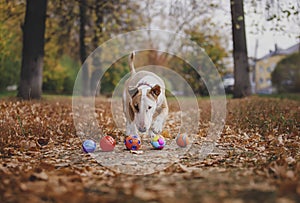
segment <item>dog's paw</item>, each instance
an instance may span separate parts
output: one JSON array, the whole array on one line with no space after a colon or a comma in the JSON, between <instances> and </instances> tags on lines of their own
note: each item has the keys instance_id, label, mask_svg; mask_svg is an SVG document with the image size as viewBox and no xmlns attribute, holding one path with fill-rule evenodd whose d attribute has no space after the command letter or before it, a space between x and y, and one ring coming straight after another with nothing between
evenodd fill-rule
<instances>
[{"instance_id":1,"label":"dog's paw","mask_svg":"<svg viewBox=\"0 0 300 203\"><path fill-rule=\"evenodd\" d=\"M151 137L151 139L155 137L155 133L151 130L149 130L149 134L148 132L150 139Z\"/></svg>"},{"instance_id":2,"label":"dog's paw","mask_svg":"<svg viewBox=\"0 0 300 203\"><path fill-rule=\"evenodd\" d=\"M158 134L162 132L163 124L163 120L158 118L153 122L152 127L152 131L156 134Z\"/></svg>"}]
</instances>

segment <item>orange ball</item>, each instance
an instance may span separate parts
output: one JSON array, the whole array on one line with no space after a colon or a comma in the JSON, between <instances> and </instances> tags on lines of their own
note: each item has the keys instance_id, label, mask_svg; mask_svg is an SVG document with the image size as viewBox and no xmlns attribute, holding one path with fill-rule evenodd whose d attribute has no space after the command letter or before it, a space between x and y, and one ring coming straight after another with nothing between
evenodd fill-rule
<instances>
[{"instance_id":1,"label":"orange ball","mask_svg":"<svg viewBox=\"0 0 300 203\"><path fill-rule=\"evenodd\" d=\"M178 134L176 138L176 142L178 146L182 147L186 147L189 143L188 136L185 134Z\"/></svg>"},{"instance_id":2,"label":"orange ball","mask_svg":"<svg viewBox=\"0 0 300 203\"><path fill-rule=\"evenodd\" d=\"M128 135L124 141L124 143L127 149L132 150L136 150L140 149L141 145L141 138L140 140L139 136L135 135L129 135L129 137Z\"/></svg>"},{"instance_id":3,"label":"orange ball","mask_svg":"<svg viewBox=\"0 0 300 203\"><path fill-rule=\"evenodd\" d=\"M101 138L100 141L100 146L103 152L104 151L113 151L114 148L116 144L116 142L113 137L109 136L105 136Z\"/></svg>"}]
</instances>

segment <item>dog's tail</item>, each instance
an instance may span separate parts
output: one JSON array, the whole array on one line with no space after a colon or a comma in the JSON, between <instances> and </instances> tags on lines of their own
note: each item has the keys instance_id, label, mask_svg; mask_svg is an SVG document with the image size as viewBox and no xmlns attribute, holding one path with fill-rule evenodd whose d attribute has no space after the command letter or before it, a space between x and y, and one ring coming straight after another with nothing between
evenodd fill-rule
<instances>
[{"instance_id":1,"label":"dog's tail","mask_svg":"<svg viewBox=\"0 0 300 203\"><path fill-rule=\"evenodd\" d=\"M132 54L129 55L129 63L131 71L131 75L134 75L132 74L136 73L134 65L135 53L134 51L130 53Z\"/></svg>"}]
</instances>

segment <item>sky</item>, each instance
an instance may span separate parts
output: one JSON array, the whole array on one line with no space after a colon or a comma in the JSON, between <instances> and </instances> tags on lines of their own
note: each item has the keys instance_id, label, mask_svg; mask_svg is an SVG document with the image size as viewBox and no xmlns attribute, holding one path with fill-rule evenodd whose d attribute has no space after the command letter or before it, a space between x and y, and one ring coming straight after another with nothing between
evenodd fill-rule
<instances>
[{"instance_id":1,"label":"sky","mask_svg":"<svg viewBox=\"0 0 300 203\"><path fill-rule=\"evenodd\" d=\"M269 53L269 51L275 49L275 43L280 48L284 49L294 45L300 42L299 36L300 34L300 0L256 0L257 5L255 7L250 0L244 0L245 21L246 29L246 33L248 53L248 57L255 57L260 58ZM267 12L265 9L265 5L267 1L280 2L280 8L286 9L291 7L291 5L296 5L294 10L298 9L299 13L298 15L292 15L288 18L283 18L278 22L275 20L271 21L267 21ZM230 7L229 0L225 0L220 3L220 11L213 17L215 22L221 26L221 33L223 32L225 37L225 35L229 36L228 40L231 40L231 17ZM278 6L272 9L272 13L283 15ZM232 51L232 42L230 41L228 44L228 49ZM272 30L274 28L279 28L284 27L284 31ZM258 13L253 13L255 9ZM258 43L257 50L256 49L256 43Z\"/></svg>"},{"instance_id":2,"label":"sky","mask_svg":"<svg viewBox=\"0 0 300 203\"><path fill-rule=\"evenodd\" d=\"M254 35L248 32L247 36L248 56L254 56L255 54L255 48L256 40L258 40L258 42L257 57L260 58L269 53L270 49L274 51L276 43L280 49L281 48L285 49L290 47L300 42L299 39L297 41L296 37L292 37L285 35L284 34L280 35L271 31L266 31L262 34L256 35Z\"/></svg>"},{"instance_id":3,"label":"sky","mask_svg":"<svg viewBox=\"0 0 300 203\"><path fill-rule=\"evenodd\" d=\"M267 12L265 9L265 3L267 0L261 2L260 4L256 5L257 15L252 11L254 10L253 5L251 8L251 3L248 3L244 0L246 2L244 6L246 14L245 13L246 35L247 39L248 55L254 57L255 55L255 51L256 41L258 41L257 56L259 58L269 53L269 51L275 49L275 44L277 44L279 48L287 48L300 42L299 36L300 34L300 14L296 15L292 15L288 18L284 17L278 22L276 20L270 21L266 21ZM292 7L290 6L296 5L295 10L300 10L300 0L281 0L280 3L281 3L280 8L275 5L271 14L282 15L281 9L285 10ZM280 31L272 30L270 29L275 28L284 27L284 31ZM257 32L257 28L261 30L262 26L266 29L263 31ZM257 24L257 26L253 26L253 22ZM275 25L278 23L278 26ZM273 0L275 3L277 2Z\"/></svg>"},{"instance_id":4,"label":"sky","mask_svg":"<svg viewBox=\"0 0 300 203\"><path fill-rule=\"evenodd\" d=\"M271 29L277 22L271 22L266 20L264 16L257 14L249 14L245 16L246 30L248 53L249 56L255 56L255 51L256 41L258 40L257 58L259 58L269 53L269 50L275 50L275 43L281 48L287 48L300 42L300 40L297 36L299 37L300 33L300 16L296 17L295 15L293 20L284 18L279 22L279 25L283 25L286 27L284 31L276 31ZM267 27L263 32L257 32L255 27L251 26L252 21L259 22L260 26Z\"/></svg>"},{"instance_id":5,"label":"sky","mask_svg":"<svg viewBox=\"0 0 300 203\"><path fill-rule=\"evenodd\" d=\"M260 58L269 53L269 51L275 49L275 43L280 48L287 48L300 42L299 35L300 35L300 0L244 0L245 19L248 54L249 57L255 57ZM212 19L216 24L215 29L224 36L224 47L231 51L232 51L231 23L230 0L210 0L206 3L211 3L219 5L219 9L215 10L212 15ZM266 20L268 16L275 14L278 16L283 15L282 10L290 9L293 5L295 10L299 11L299 15L291 15L289 18L283 17L280 21L276 22L276 20L270 21ZM155 10L164 3L164 5L179 5L188 5L189 0L158 0L153 2L159 3L161 4L153 5L152 9ZM162 26L163 22L168 22L165 17L164 20L160 17L157 24L159 29L172 29L171 25L167 23L166 25ZM266 2L273 2L269 11L266 11ZM274 28L281 28L285 27L284 31L272 30ZM184 19L184 12L177 17ZM256 43L258 43L257 52L255 55ZM197 4L201 3L201 0L196 0ZM206 13L210 15L210 10ZM168 6L164 9L169 10Z\"/></svg>"}]
</instances>

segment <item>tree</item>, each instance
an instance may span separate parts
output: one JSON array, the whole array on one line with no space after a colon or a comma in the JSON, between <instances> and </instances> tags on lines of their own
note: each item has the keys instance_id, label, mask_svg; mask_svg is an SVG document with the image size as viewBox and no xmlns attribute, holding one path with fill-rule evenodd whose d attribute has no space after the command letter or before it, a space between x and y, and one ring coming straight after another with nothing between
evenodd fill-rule
<instances>
[{"instance_id":1,"label":"tree","mask_svg":"<svg viewBox=\"0 0 300 203\"><path fill-rule=\"evenodd\" d=\"M245 25L244 16L243 0L231 0L231 12L232 24L233 46L234 69L235 86L234 87L234 98L239 98L251 95L251 87L249 75L249 71L248 57L246 41Z\"/></svg>"},{"instance_id":2,"label":"tree","mask_svg":"<svg viewBox=\"0 0 300 203\"><path fill-rule=\"evenodd\" d=\"M21 72L20 83L19 87L18 96L24 99L40 99L42 92L42 76L43 68L44 46L44 41L45 25L47 5L47 0L26 0L26 11L24 24L22 28L23 34L23 40L22 59Z\"/></svg>"}]
</instances>

